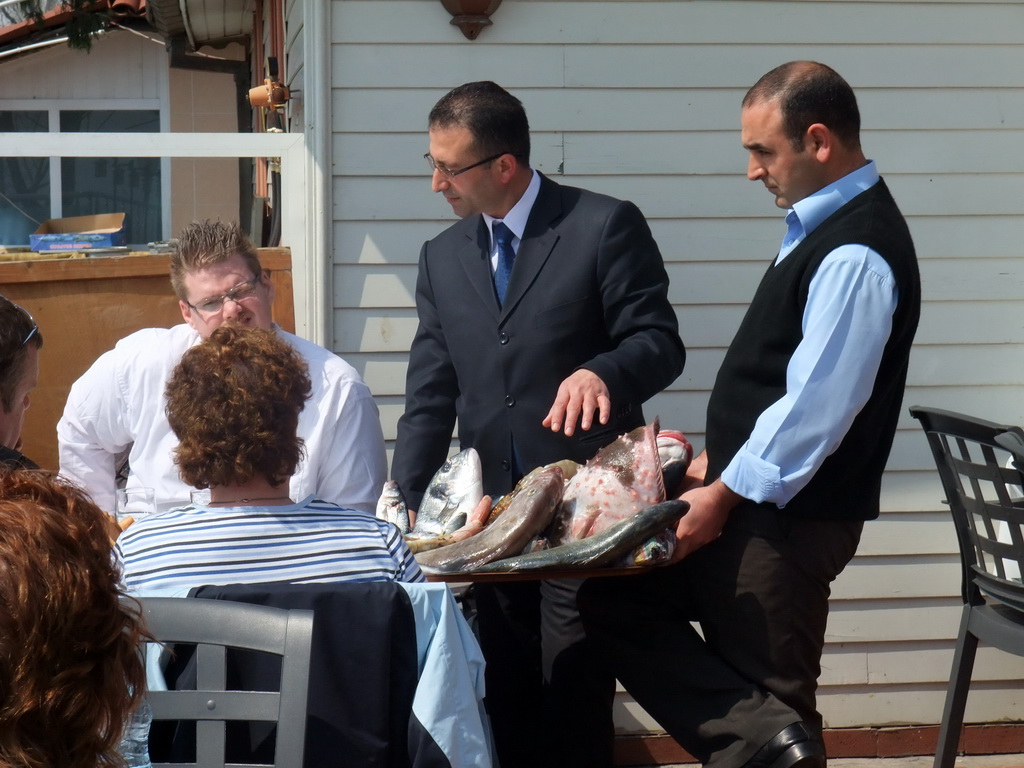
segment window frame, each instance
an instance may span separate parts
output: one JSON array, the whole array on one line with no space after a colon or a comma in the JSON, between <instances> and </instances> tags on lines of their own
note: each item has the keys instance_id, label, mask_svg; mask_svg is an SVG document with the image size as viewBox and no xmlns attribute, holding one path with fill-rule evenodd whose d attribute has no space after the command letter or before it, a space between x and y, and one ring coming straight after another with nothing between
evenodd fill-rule
<instances>
[{"instance_id":1,"label":"window frame","mask_svg":"<svg viewBox=\"0 0 1024 768\"><path fill-rule=\"evenodd\" d=\"M70 136L79 134L63 134L60 130L60 111L153 111L158 113L159 132L138 135L162 135L170 132L170 115L160 99L6 99L0 98L0 111L23 111L46 112L49 130L34 135L40 136L57 134ZM171 225L171 165L169 157L161 157L160 162L160 189L161 201L160 219L161 239L169 238ZM59 218L63 217L61 157L76 157L72 152L59 155L36 155L49 158L50 190L50 218ZM116 152L112 150L108 157L126 157L122 152ZM0 156L10 156L1 149ZM110 133L110 137L125 135Z\"/></svg>"}]
</instances>

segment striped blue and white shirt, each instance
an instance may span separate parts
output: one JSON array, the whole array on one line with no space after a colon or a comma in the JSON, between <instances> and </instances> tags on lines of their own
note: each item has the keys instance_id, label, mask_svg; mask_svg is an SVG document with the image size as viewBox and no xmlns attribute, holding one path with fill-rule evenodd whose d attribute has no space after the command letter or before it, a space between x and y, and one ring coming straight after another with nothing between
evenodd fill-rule
<instances>
[{"instance_id":1,"label":"striped blue and white shirt","mask_svg":"<svg viewBox=\"0 0 1024 768\"><path fill-rule=\"evenodd\" d=\"M183 593L198 586L279 582L297 583L383 581L422 582L424 577L397 527L366 514L308 497L299 503L285 506L216 507L191 505L148 516L131 525L118 539L114 552L123 567L126 590L133 595Z\"/></svg>"}]
</instances>

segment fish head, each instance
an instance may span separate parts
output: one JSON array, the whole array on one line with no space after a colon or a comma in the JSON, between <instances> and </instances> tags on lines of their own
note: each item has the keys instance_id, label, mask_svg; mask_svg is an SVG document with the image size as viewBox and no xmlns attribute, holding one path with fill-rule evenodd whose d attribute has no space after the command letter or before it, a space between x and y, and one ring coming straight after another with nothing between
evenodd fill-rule
<instances>
[{"instance_id":1,"label":"fish head","mask_svg":"<svg viewBox=\"0 0 1024 768\"><path fill-rule=\"evenodd\" d=\"M668 498L674 498L680 494L685 485L687 471L693 457L693 447L687 439L681 432L674 430L661 430L657 436L657 446L660 462L662 466L663 480Z\"/></svg>"},{"instance_id":2,"label":"fish head","mask_svg":"<svg viewBox=\"0 0 1024 768\"><path fill-rule=\"evenodd\" d=\"M656 442L660 460L663 467L670 462L683 462L688 466L693 456L693 447L684 434L676 430L662 430L657 433Z\"/></svg>"},{"instance_id":3,"label":"fish head","mask_svg":"<svg viewBox=\"0 0 1024 768\"><path fill-rule=\"evenodd\" d=\"M520 513L523 507L528 507L532 512L545 520L543 528L547 527L562 499L563 491L565 485L564 474L561 468L555 465L550 465L533 471L525 482L513 492L509 505L509 511L515 506L516 513Z\"/></svg>"},{"instance_id":4,"label":"fish head","mask_svg":"<svg viewBox=\"0 0 1024 768\"><path fill-rule=\"evenodd\" d=\"M395 524L404 535L409 532L410 525L408 508L404 495L396 481L390 480L385 483L376 507L376 518Z\"/></svg>"},{"instance_id":5,"label":"fish head","mask_svg":"<svg viewBox=\"0 0 1024 768\"><path fill-rule=\"evenodd\" d=\"M376 516L380 519L387 519L386 514L387 510L394 509L400 506L406 506L406 501L402 492L397 482L393 480L389 480L384 483L381 495L377 503L376 510Z\"/></svg>"},{"instance_id":6,"label":"fish head","mask_svg":"<svg viewBox=\"0 0 1024 768\"><path fill-rule=\"evenodd\" d=\"M417 514L414 532L418 534L436 534L450 532L459 526L454 524L461 518L463 524L483 497L482 468L478 451L470 447L447 459L434 475L427 487Z\"/></svg>"}]
</instances>

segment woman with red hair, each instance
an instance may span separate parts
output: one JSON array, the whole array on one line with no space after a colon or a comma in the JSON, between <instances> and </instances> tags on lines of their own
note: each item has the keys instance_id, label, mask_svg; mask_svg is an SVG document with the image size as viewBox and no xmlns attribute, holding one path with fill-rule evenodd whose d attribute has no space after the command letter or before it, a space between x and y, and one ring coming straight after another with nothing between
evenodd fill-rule
<instances>
[{"instance_id":1,"label":"woman with red hair","mask_svg":"<svg viewBox=\"0 0 1024 768\"><path fill-rule=\"evenodd\" d=\"M138 645L145 634L137 613L121 602L120 573L111 555L110 518L76 488L45 472L0 469L0 764L6 768L92 768L121 765L116 752L127 715L142 700L145 690L145 672Z\"/></svg>"}]
</instances>

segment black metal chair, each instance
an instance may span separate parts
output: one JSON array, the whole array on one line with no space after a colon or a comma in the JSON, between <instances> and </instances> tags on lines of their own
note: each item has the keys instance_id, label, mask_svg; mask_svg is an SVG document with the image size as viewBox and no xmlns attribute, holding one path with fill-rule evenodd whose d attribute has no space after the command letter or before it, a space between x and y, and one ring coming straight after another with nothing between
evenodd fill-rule
<instances>
[{"instance_id":1,"label":"black metal chair","mask_svg":"<svg viewBox=\"0 0 1024 768\"><path fill-rule=\"evenodd\" d=\"M154 763L154 768L188 765L198 768L223 768L228 764L226 754L228 722L277 723L273 766L294 768L303 764L313 621L313 611L283 609L222 601L178 598L142 598L142 604L147 628L156 640L168 645L176 643L195 645L196 690L149 691L148 696L155 720L196 721L195 763ZM281 657L279 691L241 691L228 689L227 658L229 649L244 649ZM233 768L253 768L247 765L231 763Z\"/></svg>"},{"instance_id":2,"label":"black metal chair","mask_svg":"<svg viewBox=\"0 0 1024 768\"><path fill-rule=\"evenodd\" d=\"M952 514L961 557L963 610L947 692L933 768L952 768L957 755L968 691L979 641L1016 655L1024 656L1024 586L1019 579L1024 570L1024 502L1019 494L1024 481L1024 432L1019 427L997 424L957 413L913 405L909 413L920 422L926 434Z\"/></svg>"}]
</instances>

